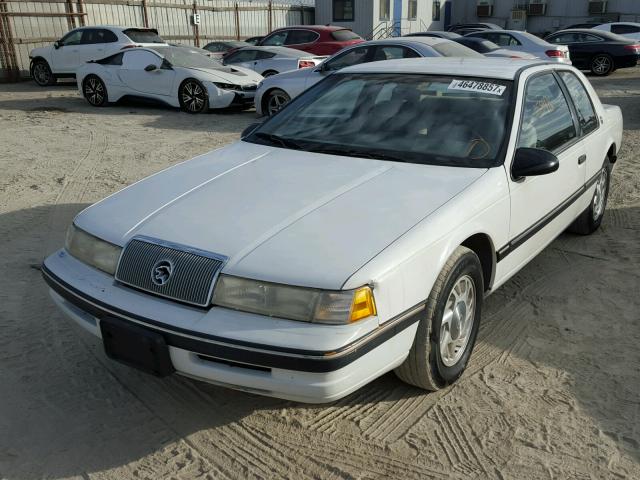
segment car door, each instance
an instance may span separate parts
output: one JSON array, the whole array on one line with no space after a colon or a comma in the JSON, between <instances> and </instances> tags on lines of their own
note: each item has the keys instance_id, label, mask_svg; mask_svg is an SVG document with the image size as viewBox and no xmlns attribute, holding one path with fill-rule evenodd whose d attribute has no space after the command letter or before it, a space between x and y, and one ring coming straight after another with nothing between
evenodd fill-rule
<instances>
[{"instance_id":1,"label":"car door","mask_svg":"<svg viewBox=\"0 0 640 480\"><path fill-rule=\"evenodd\" d=\"M224 59L223 63L226 65L233 65L246 68L257 71L256 68L256 60L259 50L254 49L250 48L245 48L227 55Z\"/></svg>"},{"instance_id":2,"label":"car door","mask_svg":"<svg viewBox=\"0 0 640 480\"><path fill-rule=\"evenodd\" d=\"M520 268L567 227L577 215L579 206L575 201L585 184L585 152L583 143L579 140L577 122L557 77L551 70L532 75L526 80L520 102L521 109L516 147L538 148L550 151L559 159L558 171L544 175L514 179L511 174L512 159L504 163L508 168L511 208L509 244L498 251L499 260L505 262L502 267L505 275Z\"/></svg>"},{"instance_id":3,"label":"car door","mask_svg":"<svg viewBox=\"0 0 640 480\"><path fill-rule=\"evenodd\" d=\"M260 41L259 46L283 46L287 40L288 35L290 30L282 30L273 33L269 35Z\"/></svg>"},{"instance_id":4,"label":"car door","mask_svg":"<svg viewBox=\"0 0 640 480\"><path fill-rule=\"evenodd\" d=\"M289 31L284 44L286 47L299 49L307 51L306 50L313 47L313 44L319 39L320 35L316 32L310 30L302 29L294 29Z\"/></svg>"},{"instance_id":5,"label":"car door","mask_svg":"<svg viewBox=\"0 0 640 480\"><path fill-rule=\"evenodd\" d=\"M117 36L109 30L96 28L89 29L84 29L83 31L81 43L78 47L78 66L91 60L98 60L103 58L114 52L113 49L108 48L109 44L113 44L117 42Z\"/></svg>"},{"instance_id":6,"label":"car door","mask_svg":"<svg viewBox=\"0 0 640 480\"><path fill-rule=\"evenodd\" d=\"M358 46L343 51L326 60L318 67L306 76L305 81L304 89L308 88L316 83L326 76L345 67L365 63L371 61L374 49L374 46Z\"/></svg>"},{"instance_id":7,"label":"car door","mask_svg":"<svg viewBox=\"0 0 640 480\"><path fill-rule=\"evenodd\" d=\"M146 95L158 95L167 96L171 95L175 77L175 71L167 67L166 64L160 56L147 50L133 50L125 52L119 74L121 81L126 85L133 95L137 94ZM149 69L152 66L156 68Z\"/></svg>"},{"instance_id":8,"label":"car door","mask_svg":"<svg viewBox=\"0 0 640 480\"><path fill-rule=\"evenodd\" d=\"M70 74L75 72L79 63L79 47L82 39L83 29L79 29L70 32L57 42L57 47L52 52L52 60L51 68L54 73Z\"/></svg>"}]
</instances>

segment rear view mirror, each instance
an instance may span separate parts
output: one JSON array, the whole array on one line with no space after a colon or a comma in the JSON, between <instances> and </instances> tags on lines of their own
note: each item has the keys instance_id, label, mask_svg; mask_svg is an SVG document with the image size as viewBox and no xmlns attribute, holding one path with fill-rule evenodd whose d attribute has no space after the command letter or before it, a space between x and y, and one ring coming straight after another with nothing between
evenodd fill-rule
<instances>
[{"instance_id":1,"label":"rear view mirror","mask_svg":"<svg viewBox=\"0 0 640 480\"><path fill-rule=\"evenodd\" d=\"M55 49L59 49L62 45L59 41L55 41L53 45Z\"/></svg>"},{"instance_id":2,"label":"rear view mirror","mask_svg":"<svg viewBox=\"0 0 640 480\"><path fill-rule=\"evenodd\" d=\"M514 159L511 170L512 176L516 180L531 176L536 176L548 174L558 170L559 166L558 158L550 152L542 149L521 147L516 150Z\"/></svg>"},{"instance_id":3,"label":"rear view mirror","mask_svg":"<svg viewBox=\"0 0 640 480\"><path fill-rule=\"evenodd\" d=\"M147 65L144 69L145 71L149 72L153 71L157 69L157 66L153 64L149 64L151 65Z\"/></svg>"}]
</instances>

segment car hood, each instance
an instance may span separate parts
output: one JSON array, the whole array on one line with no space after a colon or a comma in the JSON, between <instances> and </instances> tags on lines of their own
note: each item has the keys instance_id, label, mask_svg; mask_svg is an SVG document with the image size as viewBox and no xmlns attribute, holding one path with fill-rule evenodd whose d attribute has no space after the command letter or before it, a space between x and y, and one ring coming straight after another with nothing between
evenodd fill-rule
<instances>
[{"instance_id":1,"label":"car hood","mask_svg":"<svg viewBox=\"0 0 640 480\"><path fill-rule=\"evenodd\" d=\"M198 80L230 83L242 85L247 84L255 84L261 81L263 77L254 71L246 69L233 67L222 67L219 69L195 68L184 69L196 73Z\"/></svg>"},{"instance_id":2,"label":"car hood","mask_svg":"<svg viewBox=\"0 0 640 480\"><path fill-rule=\"evenodd\" d=\"M241 141L153 175L113 195L81 212L75 220L77 226L112 243L123 245L135 235L144 235L228 256L225 273L267 281L338 290L350 276L386 247L481 176L487 169L445 167L411 164L311 153L259 145Z\"/></svg>"}]
</instances>

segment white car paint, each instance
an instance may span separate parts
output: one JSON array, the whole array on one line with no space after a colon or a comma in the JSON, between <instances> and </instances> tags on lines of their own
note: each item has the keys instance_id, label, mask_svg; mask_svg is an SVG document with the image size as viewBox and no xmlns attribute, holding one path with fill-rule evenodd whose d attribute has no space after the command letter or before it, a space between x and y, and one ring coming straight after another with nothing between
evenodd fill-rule
<instances>
[{"instance_id":1,"label":"white car paint","mask_svg":"<svg viewBox=\"0 0 640 480\"><path fill-rule=\"evenodd\" d=\"M487 39L504 49L520 52L526 52L544 60L571 65L568 46L552 44L530 33L517 30L486 30L467 34L466 37L475 37ZM562 53L562 56L548 56L547 51L558 51Z\"/></svg>"},{"instance_id":2,"label":"white car paint","mask_svg":"<svg viewBox=\"0 0 640 480\"><path fill-rule=\"evenodd\" d=\"M636 40L640 40L640 23L632 22L613 22L600 25L593 27L593 29L598 30L605 31L613 33L632 39Z\"/></svg>"},{"instance_id":3,"label":"white car paint","mask_svg":"<svg viewBox=\"0 0 640 480\"><path fill-rule=\"evenodd\" d=\"M444 264L458 246L474 235L486 235L492 244L492 272L487 293L498 288L562 232L589 203L595 187L586 183L598 173L609 150L621 147L622 119L619 107L603 106L585 76L570 66L537 62L482 59L416 59L369 63L347 68L340 72L419 74L473 76L518 81L504 164L490 168L441 167L295 151L241 141L170 168L130 186L81 212L73 222L80 228L115 245L125 246L132 237L143 234L229 256L222 273L279 283L342 290L372 285L378 314L359 322L336 326L279 319L215 307L200 310L124 286L105 273L86 265L62 249L47 258L42 268L58 307L94 335L100 336L100 319L92 314L94 308L178 338L187 344L169 346L171 361L179 374L249 392L307 402L333 401L403 363L411 347L418 323L414 323L342 367L322 372L273 367L268 371L204 360L187 348L189 340L198 339L224 360L228 348L246 352L247 359L277 351L284 361L319 361L341 355L341 348L355 349L389 330L396 320L419 311ZM523 93L529 79L548 70L573 72L586 87L599 119L599 128L558 154L561 168L552 174L515 181L510 174L520 123ZM582 188L584 192L517 248L506 249L520 234ZM319 357L299 352L326 352ZM256 359L243 362L261 366ZM576 160L586 154L585 163Z\"/></svg>"},{"instance_id":4,"label":"white car paint","mask_svg":"<svg viewBox=\"0 0 640 480\"><path fill-rule=\"evenodd\" d=\"M452 44L451 40L434 37L396 37L387 39L369 41L346 47L321 63L317 67L295 70L268 77L260 84L255 99L255 105L258 115L267 115L265 105L268 94L275 89L283 90L290 98L295 98L301 93L333 72L337 70L333 65L337 62L342 62L356 51L361 51L365 49L379 49L398 48L405 49L411 52L417 57L432 57L443 56L432 48L437 45ZM465 51L466 47L458 45L459 51Z\"/></svg>"},{"instance_id":5,"label":"white car paint","mask_svg":"<svg viewBox=\"0 0 640 480\"><path fill-rule=\"evenodd\" d=\"M261 75L266 76L299 69L301 61L312 63L316 65L320 64L326 57L320 56L316 56L300 50L285 47L275 46L251 46L238 49L224 57L223 64L233 66L237 66L253 70Z\"/></svg>"},{"instance_id":6,"label":"white car paint","mask_svg":"<svg viewBox=\"0 0 640 480\"><path fill-rule=\"evenodd\" d=\"M44 59L48 64L53 74L60 76L74 76L78 68L88 61L103 58L120 50L124 47L135 45L142 46L149 46L160 45L156 43L151 44L135 42L124 33L128 29L141 30L149 30L130 27L106 26L88 26L72 30L59 41L47 46L33 49L30 53L30 57L33 61L37 59ZM112 33L117 39L112 42L87 44L83 43L68 45L60 43L64 39L79 35L92 30L105 30Z\"/></svg>"},{"instance_id":7,"label":"white car paint","mask_svg":"<svg viewBox=\"0 0 640 480\"><path fill-rule=\"evenodd\" d=\"M123 50L122 65L103 64L94 62L86 63L78 69L77 77L79 93L83 96L84 80L90 75L96 75L105 83L109 102L115 102L127 95L148 98L163 102L174 107L180 107L178 93L181 83L188 78L193 78L201 82L208 92L209 108L225 108L234 103L252 103L256 87L262 77L253 71L237 67L225 67L211 59L211 68L183 68L176 65L166 69L163 55L158 51L151 48L133 48ZM234 89L217 87L213 82L236 85ZM144 69L149 65L154 65L157 69L149 72ZM160 47L179 49L184 47Z\"/></svg>"}]
</instances>

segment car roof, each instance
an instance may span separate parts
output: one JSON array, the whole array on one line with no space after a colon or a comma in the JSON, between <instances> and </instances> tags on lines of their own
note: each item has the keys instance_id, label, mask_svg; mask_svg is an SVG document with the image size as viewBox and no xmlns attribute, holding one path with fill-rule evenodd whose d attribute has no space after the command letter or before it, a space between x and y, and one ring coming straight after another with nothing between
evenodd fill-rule
<instances>
[{"instance_id":1,"label":"car roof","mask_svg":"<svg viewBox=\"0 0 640 480\"><path fill-rule=\"evenodd\" d=\"M470 76L510 80L514 80L521 69L541 65L559 66L558 64L546 61L533 60L478 58L434 57L432 58L419 58L390 60L360 64L344 68L337 73L388 73L450 75Z\"/></svg>"},{"instance_id":2,"label":"car roof","mask_svg":"<svg viewBox=\"0 0 640 480\"><path fill-rule=\"evenodd\" d=\"M389 38L375 40L372 40L354 45L354 46L358 46L383 44L418 44L430 46L447 42L451 41L450 40L437 37L393 37Z\"/></svg>"},{"instance_id":3,"label":"car roof","mask_svg":"<svg viewBox=\"0 0 640 480\"><path fill-rule=\"evenodd\" d=\"M604 38L608 40L616 41L632 41L627 37L607 31L595 29L565 29L554 32L548 36L567 33L582 33L600 37Z\"/></svg>"},{"instance_id":4,"label":"car roof","mask_svg":"<svg viewBox=\"0 0 640 480\"><path fill-rule=\"evenodd\" d=\"M328 25L294 25L290 26L282 27L275 29L271 33L276 31L292 29L305 29L309 30L320 31L331 32L339 30L350 30L349 28L344 26Z\"/></svg>"}]
</instances>

